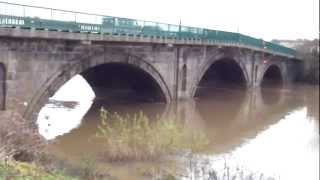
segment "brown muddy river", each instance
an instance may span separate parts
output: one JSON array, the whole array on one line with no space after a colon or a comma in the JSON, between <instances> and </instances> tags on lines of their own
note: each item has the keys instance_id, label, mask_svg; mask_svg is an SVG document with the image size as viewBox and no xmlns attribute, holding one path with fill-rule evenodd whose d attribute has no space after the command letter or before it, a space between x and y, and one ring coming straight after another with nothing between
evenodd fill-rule
<instances>
[{"instance_id":1,"label":"brown muddy river","mask_svg":"<svg viewBox=\"0 0 320 180\"><path fill-rule=\"evenodd\" d=\"M141 169L173 171L177 179L192 180L210 180L219 179L223 180L250 179L269 180L273 179L290 180L319 180L319 87L312 86L298 85L289 88L268 88L252 91L234 88L227 88L201 89L202 96L193 100L182 102L178 104L153 103L149 102L140 103L135 101L111 101L104 99L94 98L94 94L80 76L76 76L63 87L40 112L38 119L39 133L49 141L48 151L71 163L79 163L83 157L97 155L104 148L90 140L95 136L99 122L99 110L102 105L110 112L117 112L121 114L132 114L142 111L152 119L159 115L163 120L172 118L182 120L186 126L198 131L204 132L210 140L210 146L204 153L192 154L186 151L167 161L146 162L111 163L99 161L98 166L108 172L115 179L156 179L160 177L156 173L150 176L140 173Z\"/></svg>"}]
</instances>

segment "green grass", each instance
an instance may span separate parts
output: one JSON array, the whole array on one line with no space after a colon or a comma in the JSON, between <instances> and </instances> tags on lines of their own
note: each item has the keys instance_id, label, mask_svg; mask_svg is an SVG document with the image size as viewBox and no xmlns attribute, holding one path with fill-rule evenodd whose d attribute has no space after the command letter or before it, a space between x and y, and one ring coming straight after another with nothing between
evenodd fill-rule
<instances>
[{"instance_id":1,"label":"green grass","mask_svg":"<svg viewBox=\"0 0 320 180\"><path fill-rule=\"evenodd\" d=\"M64 174L64 172L60 171L47 172L40 168L35 165L29 163L17 162L13 161L5 163L0 161L0 179L25 180L35 180L33 179L40 180L54 180L58 179L65 180L71 180L75 179Z\"/></svg>"},{"instance_id":2,"label":"green grass","mask_svg":"<svg viewBox=\"0 0 320 180\"><path fill-rule=\"evenodd\" d=\"M145 114L141 112L132 116L127 115L123 116L116 113L110 113L103 108L102 108L100 112L101 123L98 127L97 137L103 140L104 147L103 154L104 159L111 161L145 160L154 160L164 155L168 155L176 153L181 150L187 149L194 151L199 151L209 145L209 141L204 133L194 131L189 128L185 127L183 122L172 119L165 120L157 119L153 121L148 118Z\"/></svg>"}]
</instances>

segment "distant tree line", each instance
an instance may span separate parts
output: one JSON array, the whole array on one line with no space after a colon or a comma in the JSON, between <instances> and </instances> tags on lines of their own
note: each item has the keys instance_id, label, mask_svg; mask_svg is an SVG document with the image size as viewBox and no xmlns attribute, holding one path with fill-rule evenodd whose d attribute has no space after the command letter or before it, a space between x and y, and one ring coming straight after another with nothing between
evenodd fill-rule
<instances>
[{"instance_id":1,"label":"distant tree line","mask_svg":"<svg viewBox=\"0 0 320 180\"><path fill-rule=\"evenodd\" d=\"M314 84L319 84L319 39L316 39L312 41L306 41L300 45L296 47L297 50L304 61L304 71L302 79L305 83L306 82Z\"/></svg>"},{"instance_id":2,"label":"distant tree line","mask_svg":"<svg viewBox=\"0 0 320 180\"><path fill-rule=\"evenodd\" d=\"M299 40L273 40L272 42L276 43L293 48L297 50L299 55L303 59L304 63L303 73L299 79L300 81L313 84L319 84L319 39L309 40L301 39L297 39Z\"/></svg>"}]
</instances>

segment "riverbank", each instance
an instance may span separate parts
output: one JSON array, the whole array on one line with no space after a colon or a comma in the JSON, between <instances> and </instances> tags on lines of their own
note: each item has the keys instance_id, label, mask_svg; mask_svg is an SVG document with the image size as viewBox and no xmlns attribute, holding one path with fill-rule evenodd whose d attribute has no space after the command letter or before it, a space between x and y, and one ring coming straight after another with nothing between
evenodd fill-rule
<instances>
[{"instance_id":1,"label":"riverbank","mask_svg":"<svg viewBox=\"0 0 320 180\"><path fill-rule=\"evenodd\" d=\"M77 179L67 175L62 171L57 171L59 170L53 171L47 171L40 167L34 164L30 163L14 161L0 161L0 179L4 178L5 179L15 179L28 180L37 179L54 180L58 179L65 180L70 180Z\"/></svg>"},{"instance_id":2,"label":"riverbank","mask_svg":"<svg viewBox=\"0 0 320 180\"><path fill-rule=\"evenodd\" d=\"M104 179L108 177L114 178L117 175L110 175L108 169L97 167L106 162L112 166L115 164L133 164L141 162L160 162L162 158L169 155L173 155L185 150L198 151L210 144L204 133L194 131L185 127L183 122L171 119L150 119L142 112L134 114L132 117L128 115L124 116L117 113L109 113L105 109L101 109L100 114L100 123L97 128L96 135L90 138L91 141L99 141L103 144L103 148L100 153L92 157L86 157L77 163L69 164L66 159L56 157L51 154L46 154L46 145L44 140L39 136L37 132L31 130L32 126L18 116L10 116L4 120L1 127L0 140L1 145L0 152L1 156L0 161L0 177L8 178L15 177L25 179L32 179L36 178L45 179ZM160 179L174 179L172 175L165 171L143 166L137 169L139 176L152 177L156 175L163 177Z\"/></svg>"}]
</instances>

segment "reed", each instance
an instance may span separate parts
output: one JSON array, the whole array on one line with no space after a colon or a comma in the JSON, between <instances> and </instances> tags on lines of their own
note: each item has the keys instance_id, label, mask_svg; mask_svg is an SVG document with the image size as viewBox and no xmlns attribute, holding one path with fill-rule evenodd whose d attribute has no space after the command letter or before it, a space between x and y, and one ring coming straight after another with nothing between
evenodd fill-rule
<instances>
[{"instance_id":1,"label":"reed","mask_svg":"<svg viewBox=\"0 0 320 180\"><path fill-rule=\"evenodd\" d=\"M96 133L96 137L103 140L104 149L103 150L103 158L109 161L147 160L154 160L159 158L164 155L170 155L186 149L194 151L199 151L204 148L209 144L209 140L204 133L194 131L189 128L185 127L183 122L177 120L171 119L164 120L158 119L151 121L142 111L132 116L127 115L123 116L117 113L110 113L103 108L101 108L100 115L101 122Z\"/></svg>"}]
</instances>

